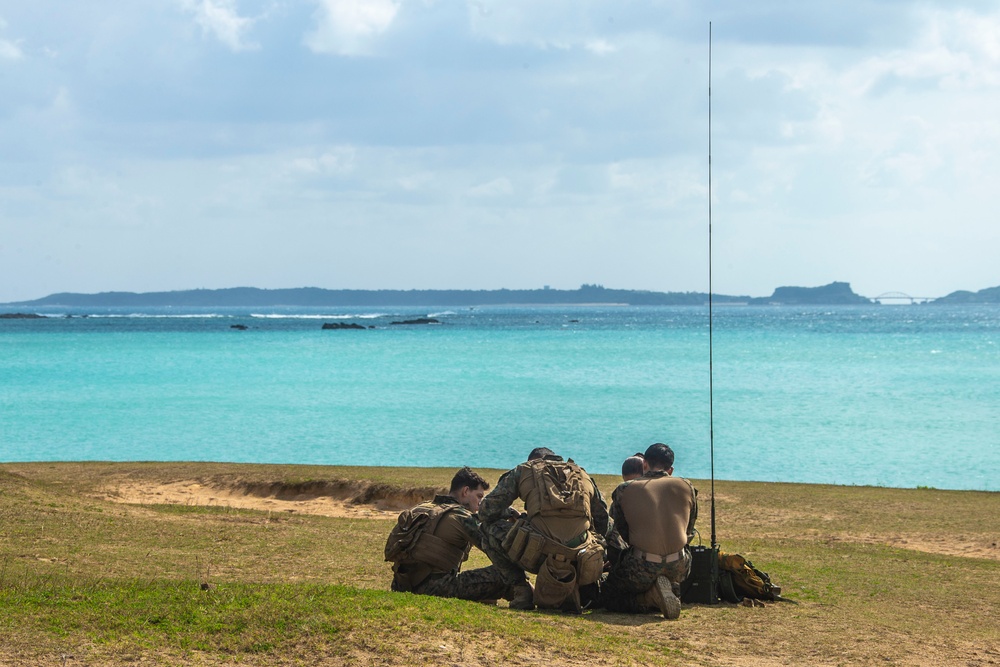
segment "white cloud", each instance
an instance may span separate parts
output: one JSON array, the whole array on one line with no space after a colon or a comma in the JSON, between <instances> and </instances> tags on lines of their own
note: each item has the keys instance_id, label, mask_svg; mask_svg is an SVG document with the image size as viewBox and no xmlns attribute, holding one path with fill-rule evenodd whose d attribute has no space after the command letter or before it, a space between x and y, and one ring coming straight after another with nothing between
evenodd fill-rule
<instances>
[{"instance_id":1,"label":"white cloud","mask_svg":"<svg viewBox=\"0 0 1000 667\"><path fill-rule=\"evenodd\" d=\"M23 57L23 53L17 43L9 40L0 38L0 60L18 60ZM8 23L0 16L0 30L6 29Z\"/></svg>"},{"instance_id":2,"label":"white cloud","mask_svg":"<svg viewBox=\"0 0 1000 667\"><path fill-rule=\"evenodd\" d=\"M468 195L474 197L496 197L509 195L513 193L514 189L509 179L505 177L499 177L470 188L467 192Z\"/></svg>"},{"instance_id":3,"label":"white cloud","mask_svg":"<svg viewBox=\"0 0 1000 667\"><path fill-rule=\"evenodd\" d=\"M991 224L995 183L1000 176L1000 14L959 7L984 7L980 0L868 3L828 9L820 3L647 0L168 0L164 3L61 3L44 0L6 4L0 9L0 218L16 226L23 241L3 241L27 258L21 266L40 260L50 233L33 230L72 221L87 252L66 250L65 265L78 268L57 278L41 271L53 292L85 287L78 277L100 277L99 289L140 289L150 249L165 244L181 253L206 233L203 264L186 262L206 284L343 284L300 271L326 265L320 255L335 244L353 263L356 287L533 287L544 282L587 282L637 288L697 289L701 275L688 248L702 246L691 228L704 217L707 26L715 18L713 183L724 292L768 294L779 284L820 284L815 276L850 280L860 293L986 288L998 228ZM44 288L15 286L14 277L31 274L0 259L0 301L31 296ZM479 249L462 263L431 266L406 263L421 250ZM913 268L924 255L920 245L950 234L966 242L942 245L940 271ZM538 268L510 284L509 256L531 245ZM316 252L317 261L287 263L271 251L279 222L300 234L288 233L283 256ZM378 276L365 269L387 244L399 249ZM117 256L103 254L117 248L143 260L121 272ZM231 58L230 50L267 47L257 58ZM898 259L878 261L876 249L899 246ZM164 281L176 278L176 263L159 266ZM232 229L253 240L234 250ZM378 55L379 61L317 54ZM188 48L192 35L212 48ZM677 254L658 259L657 245Z\"/></svg>"},{"instance_id":4,"label":"white cloud","mask_svg":"<svg viewBox=\"0 0 1000 667\"><path fill-rule=\"evenodd\" d=\"M356 155L354 147L341 147L326 151L317 156L299 157L295 158L290 161L286 170L292 174L317 175L342 175L354 171Z\"/></svg>"},{"instance_id":5,"label":"white cloud","mask_svg":"<svg viewBox=\"0 0 1000 667\"><path fill-rule=\"evenodd\" d=\"M0 59L14 60L18 60L23 57L23 53L16 43L4 39L0 39Z\"/></svg>"},{"instance_id":6,"label":"white cloud","mask_svg":"<svg viewBox=\"0 0 1000 667\"><path fill-rule=\"evenodd\" d=\"M601 3L583 3L578 0L548 0L542 3L535 0L473 0L468 3L469 24L473 34L502 45L528 44L537 48L565 51L581 48L598 55L606 55L617 50L608 40L600 36L607 32L611 14L615 12L614 6Z\"/></svg>"},{"instance_id":7,"label":"white cloud","mask_svg":"<svg viewBox=\"0 0 1000 667\"><path fill-rule=\"evenodd\" d=\"M256 44L245 41L246 32L252 27L255 20L239 16L235 0L182 0L182 8L194 14L195 20L206 34L211 34L233 51L253 50L260 47Z\"/></svg>"},{"instance_id":8,"label":"white cloud","mask_svg":"<svg viewBox=\"0 0 1000 667\"><path fill-rule=\"evenodd\" d=\"M318 0L319 8L317 14L318 25L314 31L306 35L305 43L313 52L343 55L370 55L373 50L373 41L388 30L392 24L400 8L399 3L392 0Z\"/></svg>"},{"instance_id":9,"label":"white cloud","mask_svg":"<svg viewBox=\"0 0 1000 667\"><path fill-rule=\"evenodd\" d=\"M585 44L585 48L592 53L602 56L612 53L618 50L614 45L604 39L594 39L589 41Z\"/></svg>"},{"instance_id":10,"label":"white cloud","mask_svg":"<svg viewBox=\"0 0 1000 667\"><path fill-rule=\"evenodd\" d=\"M885 86L902 85L935 86L945 90L974 89L983 86L999 86L1000 82L1000 15L989 16L977 15L967 11L946 11L937 10L924 13L921 17L922 29L909 47L870 58L857 70L856 75L864 89L880 92Z\"/></svg>"}]
</instances>

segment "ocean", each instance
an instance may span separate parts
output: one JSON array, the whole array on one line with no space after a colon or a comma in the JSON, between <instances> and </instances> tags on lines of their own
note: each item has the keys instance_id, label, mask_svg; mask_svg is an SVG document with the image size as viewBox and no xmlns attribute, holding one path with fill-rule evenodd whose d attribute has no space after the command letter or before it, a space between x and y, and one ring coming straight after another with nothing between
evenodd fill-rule
<instances>
[{"instance_id":1,"label":"ocean","mask_svg":"<svg viewBox=\"0 0 1000 667\"><path fill-rule=\"evenodd\" d=\"M47 319L0 319L0 461L179 460L356 465L508 468L524 460L532 447L547 446L596 473L618 474L623 459L656 441L668 442L676 451L675 475L708 479L713 459L716 479L1000 491L1000 307L923 305L814 307L715 307L710 356L708 307L640 307L620 306L336 309L292 308L245 309L43 310ZM366 329L323 330L323 323L358 323ZM391 324L421 317L434 317L439 324Z\"/></svg>"}]
</instances>

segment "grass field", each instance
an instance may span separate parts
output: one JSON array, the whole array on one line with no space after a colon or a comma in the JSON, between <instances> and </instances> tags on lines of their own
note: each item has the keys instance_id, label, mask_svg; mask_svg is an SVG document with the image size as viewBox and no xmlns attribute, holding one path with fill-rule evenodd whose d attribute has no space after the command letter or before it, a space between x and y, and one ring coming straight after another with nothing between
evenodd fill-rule
<instances>
[{"instance_id":1,"label":"grass field","mask_svg":"<svg viewBox=\"0 0 1000 667\"><path fill-rule=\"evenodd\" d=\"M0 465L0 665L552 665L1000 665L1000 494L914 489L716 482L718 533L723 550L743 554L768 573L797 604L685 606L678 621L594 611L577 616L543 612L517 613L504 608L388 592L389 566L381 560L384 541L397 510L447 484L453 470L174 463L35 463ZM203 492L185 502L169 499L164 490L185 485ZM708 542L708 484L696 482L702 497L701 531ZM302 508L313 499L328 500L331 515L312 514ZM596 478L609 497L617 478ZM475 551L467 568L489 562ZM480 471L493 483L501 471Z\"/></svg>"}]
</instances>

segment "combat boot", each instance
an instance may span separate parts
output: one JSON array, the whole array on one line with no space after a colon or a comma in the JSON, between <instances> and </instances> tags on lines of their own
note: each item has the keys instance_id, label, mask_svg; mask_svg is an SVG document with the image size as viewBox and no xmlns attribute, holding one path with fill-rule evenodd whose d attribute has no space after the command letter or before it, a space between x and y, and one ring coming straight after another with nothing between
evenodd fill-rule
<instances>
[{"instance_id":1,"label":"combat boot","mask_svg":"<svg viewBox=\"0 0 1000 667\"><path fill-rule=\"evenodd\" d=\"M659 576L652 587L646 592L638 596L638 602L641 607L657 609L667 619L679 619L681 608L681 602L674 592L670 581L665 577Z\"/></svg>"},{"instance_id":2,"label":"combat boot","mask_svg":"<svg viewBox=\"0 0 1000 667\"><path fill-rule=\"evenodd\" d=\"M513 587L511 601L510 599L509 608L515 610L533 610L535 607L533 590L529 582L524 582Z\"/></svg>"}]
</instances>

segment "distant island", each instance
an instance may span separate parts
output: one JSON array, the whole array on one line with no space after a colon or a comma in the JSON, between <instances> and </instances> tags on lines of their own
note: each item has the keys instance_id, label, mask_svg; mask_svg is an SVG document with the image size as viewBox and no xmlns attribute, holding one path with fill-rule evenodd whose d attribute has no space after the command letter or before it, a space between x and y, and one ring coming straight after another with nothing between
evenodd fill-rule
<instances>
[{"instance_id":1,"label":"distant island","mask_svg":"<svg viewBox=\"0 0 1000 667\"><path fill-rule=\"evenodd\" d=\"M798 305L855 305L872 304L872 299L855 294L848 283L844 282L834 282L827 285L818 287L777 287L771 297L754 298L749 301L749 305L771 305L775 304Z\"/></svg>"},{"instance_id":2,"label":"distant island","mask_svg":"<svg viewBox=\"0 0 1000 667\"><path fill-rule=\"evenodd\" d=\"M36 300L1 304L5 307L56 307L79 308L137 307L354 307L423 306L456 307L529 305L705 305L710 294L702 292L661 292L637 290L610 289L598 284L585 284L575 290L548 289L513 290L336 290L311 287L284 289L265 289L246 287L138 293L130 292L106 292L93 294L57 293ZM727 305L876 305L873 299L856 294L847 282L834 282L820 287L778 287L770 297L755 297L712 294L712 302ZM975 292L957 291L929 303L1000 303L1000 286Z\"/></svg>"},{"instance_id":3,"label":"distant island","mask_svg":"<svg viewBox=\"0 0 1000 667\"><path fill-rule=\"evenodd\" d=\"M962 290L953 292L943 297L936 299L930 303L939 304L972 304L985 303L1000 304L1000 286L987 288L974 292L966 291Z\"/></svg>"}]
</instances>

